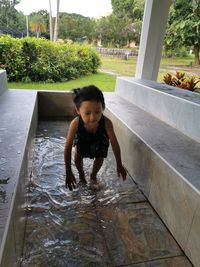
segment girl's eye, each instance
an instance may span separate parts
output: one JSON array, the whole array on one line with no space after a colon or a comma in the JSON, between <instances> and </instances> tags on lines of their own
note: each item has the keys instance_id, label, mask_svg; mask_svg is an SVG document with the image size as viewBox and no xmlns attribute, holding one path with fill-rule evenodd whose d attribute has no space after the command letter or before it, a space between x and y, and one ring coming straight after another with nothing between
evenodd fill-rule
<instances>
[{"instance_id":1,"label":"girl's eye","mask_svg":"<svg viewBox=\"0 0 200 267\"><path fill-rule=\"evenodd\" d=\"M92 114L89 112L84 113L87 115L88 115Z\"/></svg>"}]
</instances>

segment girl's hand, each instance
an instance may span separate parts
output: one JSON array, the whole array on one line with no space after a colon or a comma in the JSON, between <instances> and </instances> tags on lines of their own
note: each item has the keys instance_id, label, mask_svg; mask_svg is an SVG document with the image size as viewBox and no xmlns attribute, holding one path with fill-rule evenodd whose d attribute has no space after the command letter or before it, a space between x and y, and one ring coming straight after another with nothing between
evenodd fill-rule
<instances>
[{"instance_id":1,"label":"girl's hand","mask_svg":"<svg viewBox=\"0 0 200 267\"><path fill-rule=\"evenodd\" d=\"M119 165L121 166L117 166L117 173L118 177L122 176L123 180L126 180L127 172L123 165Z\"/></svg>"},{"instance_id":2,"label":"girl's hand","mask_svg":"<svg viewBox=\"0 0 200 267\"><path fill-rule=\"evenodd\" d=\"M66 173L66 188L69 188L70 192L71 191L76 188L76 183L77 183L75 178L73 174L74 173Z\"/></svg>"}]
</instances>

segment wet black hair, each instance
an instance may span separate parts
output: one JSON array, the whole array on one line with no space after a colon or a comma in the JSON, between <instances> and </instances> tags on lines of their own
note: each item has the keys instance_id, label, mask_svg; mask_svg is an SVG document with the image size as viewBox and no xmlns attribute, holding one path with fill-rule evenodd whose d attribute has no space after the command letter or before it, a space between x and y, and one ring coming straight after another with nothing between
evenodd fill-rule
<instances>
[{"instance_id":1,"label":"wet black hair","mask_svg":"<svg viewBox=\"0 0 200 267\"><path fill-rule=\"evenodd\" d=\"M92 101L101 102L103 110L104 108L105 110L105 106L104 97L102 91L97 87L93 85L89 85L81 88L73 89L74 95L75 95L74 100L75 107L79 109L83 101Z\"/></svg>"}]
</instances>

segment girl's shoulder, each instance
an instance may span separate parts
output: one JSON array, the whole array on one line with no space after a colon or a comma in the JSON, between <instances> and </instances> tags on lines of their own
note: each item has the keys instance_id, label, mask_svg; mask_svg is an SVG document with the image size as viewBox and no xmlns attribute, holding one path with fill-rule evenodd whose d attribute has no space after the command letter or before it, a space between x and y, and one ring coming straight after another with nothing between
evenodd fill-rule
<instances>
[{"instance_id":1,"label":"girl's shoulder","mask_svg":"<svg viewBox=\"0 0 200 267\"><path fill-rule=\"evenodd\" d=\"M107 116L103 115L103 116L105 123L111 123L112 125L112 122Z\"/></svg>"},{"instance_id":2,"label":"girl's shoulder","mask_svg":"<svg viewBox=\"0 0 200 267\"><path fill-rule=\"evenodd\" d=\"M79 123L79 116L76 117L71 121L70 126L72 128L77 128Z\"/></svg>"},{"instance_id":3,"label":"girl's shoulder","mask_svg":"<svg viewBox=\"0 0 200 267\"><path fill-rule=\"evenodd\" d=\"M78 119L76 118L74 118L70 123L67 133L67 137L69 141L70 140L72 141L77 131L78 127Z\"/></svg>"}]
</instances>

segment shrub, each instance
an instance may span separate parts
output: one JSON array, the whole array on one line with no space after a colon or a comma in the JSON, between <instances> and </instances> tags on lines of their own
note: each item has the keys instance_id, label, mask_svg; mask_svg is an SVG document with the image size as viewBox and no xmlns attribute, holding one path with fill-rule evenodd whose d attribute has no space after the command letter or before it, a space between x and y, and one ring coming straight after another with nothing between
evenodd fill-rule
<instances>
[{"instance_id":1,"label":"shrub","mask_svg":"<svg viewBox=\"0 0 200 267\"><path fill-rule=\"evenodd\" d=\"M54 82L59 81L64 81L78 78L78 77L92 73L95 73L100 65L100 58L94 49L90 46L73 43L74 44L54 43L45 39L39 38L27 37L22 39L14 38L5 35L0 37L0 65L4 65L7 72L8 79L11 81L50 81Z\"/></svg>"},{"instance_id":2,"label":"shrub","mask_svg":"<svg viewBox=\"0 0 200 267\"><path fill-rule=\"evenodd\" d=\"M167 73L163 78L163 80L166 84L180 88L185 89L192 91L195 91L197 85L200 81L200 79L195 76L186 76L185 73L181 72L175 72L177 73L173 75L169 73Z\"/></svg>"},{"instance_id":3,"label":"shrub","mask_svg":"<svg viewBox=\"0 0 200 267\"><path fill-rule=\"evenodd\" d=\"M0 39L0 64L3 65L7 72L8 79L11 80L21 80L23 76L23 73L25 65L24 59L21 52L22 50L22 44L20 40L21 39L16 38L16 39L11 37L8 35L6 36L2 36Z\"/></svg>"}]
</instances>

